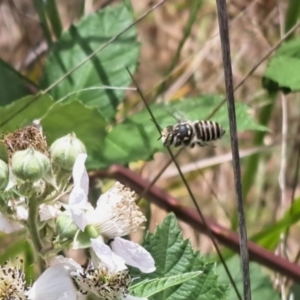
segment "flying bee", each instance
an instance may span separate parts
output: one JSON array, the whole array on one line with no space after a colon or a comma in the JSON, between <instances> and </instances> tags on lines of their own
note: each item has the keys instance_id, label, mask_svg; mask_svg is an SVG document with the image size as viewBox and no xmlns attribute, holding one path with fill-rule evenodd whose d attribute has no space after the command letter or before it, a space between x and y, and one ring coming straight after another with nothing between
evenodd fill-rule
<instances>
[{"instance_id":1,"label":"flying bee","mask_svg":"<svg viewBox=\"0 0 300 300\"><path fill-rule=\"evenodd\" d=\"M221 126L219 123L211 121L179 121L176 125L172 126L168 126L161 131L161 137L164 147L172 146L176 147L183 146L188 146L192 148L196 145L202 146L206 146L208 142L219 139L225 134L225 130Z\"/></svg>"}]
</instances>

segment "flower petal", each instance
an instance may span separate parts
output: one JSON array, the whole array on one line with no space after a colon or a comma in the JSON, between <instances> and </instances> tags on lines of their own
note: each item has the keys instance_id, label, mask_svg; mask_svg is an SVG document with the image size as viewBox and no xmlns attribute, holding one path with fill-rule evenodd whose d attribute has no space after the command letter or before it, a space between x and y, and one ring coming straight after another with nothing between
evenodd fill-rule
<instances>
[{"instance_id":1,"label":"flower petal","mask_svg":"<svg viewBox=\"0 0 300 300\"><path fill-rule=\"evenodd\" d=\"M12 232L17 231L23 228L24 227L20 224L12 220L11 220L4 215L0 212L0 231L8 234Z\"/></svg>"},{"instance_id":2,"label":"flower petal","mask_svg":"<svg viewBox=\"0 0 300 300\"><path fill-rule=\"evenodd\" d=\"M39 211L40 221L44 221L55 218L61 213L60 209L61 205L58 203L57 203L53 205L41 204L39 207Z\"/></svg>"},{"instance_id":3,"label":"flower petal","mask_svg":"<svg viewBox=\"0 0 300 300\"><path fill-rule=\"evenodd\" d=\"M75 287L70 276L70 272L77 270L77 265L80 267L77 263L69 259L64 261L66 262L56 264L46 269L33 285L28 294L28 299L33 300L41 300L39 299L47 300L51 300L55 299L60 300L66 299L71 300L77 300L77 296Z\"/></svg>"},{"instance_id":4,"label":"flower petal","mask_svg":"<svg viewBox=\"0 0 300 300\"><path fill-rule=\"evenodd\" d=\"M84 164L87 157L87 155L83 153L78 155L74 164L73 171L73 175L74 187L71 192L69 198L69 205L70 209L73 219L74 223L83 231L88 224L88 220L85 211L91 208L88 202L88 198L89 178Z\"/></svg>"},{"instance_id":5,"label":"flower petal","mask_svg":"<svg viewBox=\"0 0 300 300\"><path fill-rule=\"evenodd\" d=\"M85 167L85 162L88 154L82 153L78 155L74 164L73 169L72 175L73 177L74 186L81 187L84 191L86 195L88 194L89 184L89 179L88 174Z\"/></svg>"},{"instance_id":6,"label":"flower petal","mask_svg":"<svg viewBox=\"0 0 300 300\"><path fill-rule=\"evenodd\" d=\"M76 225L83 231L88 223L88 222L85 211L88 207L88 205L87 196L85 192L82 188L74 186L74 187L70 194L69 199L69 205L73 220Z\"/></svg>"},{"instance_id":7,"label":"flower petal","mask_svg":"<svg viewBox=\"0 0 300 300\"><path fill-rule=\"evenodd\" d=\"M109 268L113 271L118 272L127 269L125 262L123 259L114 253L112 251L109 246L108 246L102 242L101 238L103 238L101 236L96 239L91 239L92 247L97 256L101 261L103 263Z\"/></svg>"},{"instance_id":8,"label":"flower petal","mask_svg":"<svg viewBox=\"0 0 300 300\"><path fill-rule=\"evenodd\" d=\"M28 218L28 212L27 208L26 208L22 206L17 206L15 207L17 218L20 220L27 220Z\"/></svg>"},{"instance_id":9,"label":"flower petal","mask_svg":"<svg viewBox=\"0 0 300 300\"><path fill-rule=\"evenodd\" d=\"M122 299L127 300L147 300L147 298L143 298L137 297L131 295L127 295Z\"/></svg>"},{"instance_id":10,"label":"flower petal","mask_svg":"<svg viewBox=\"0 0 300 300\"><path fill-rule=\"evenodd\" d=\"M155 271L156 269L154 260L149 252L142 247L138 244L118 237L116 237L111 244L111 247L114 253L115 253L124 259L126 264L138 268L145 273L150 273Z\"/></svg>"}]
</instances>

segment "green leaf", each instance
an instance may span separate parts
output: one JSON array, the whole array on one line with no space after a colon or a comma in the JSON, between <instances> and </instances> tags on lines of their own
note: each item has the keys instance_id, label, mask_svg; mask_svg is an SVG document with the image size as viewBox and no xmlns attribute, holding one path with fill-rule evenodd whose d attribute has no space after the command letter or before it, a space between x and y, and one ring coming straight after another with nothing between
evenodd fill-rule
<instances>
[{"instance_id":1,"label":"green leaf","mask_svg":"<svg viewBox=\"0 0 300 300\"><path fill-rule=\"evenodd\" d=\"M251 289L252 299L275 300L279 300L281 299L277 292L273 288L272 283L270 279L267 275L263 273L261 268L258 264L254 263L250 263L250 269ZM234 256L231 258L226 260L227 267L228 267L233 279L236 284L238 289L242 296L243 292L243 286L242 275L240 265L240 260L238 256ZM225 272L223 265L218 265L217 270L218 275L219 273L219 282L225 284L229 284L228 276ZM235 293L233 288L231 288L229 298L227 299L234 300L238 299Z\"/></svg>"},{"instance_id":2,"label":"green leaf","mask_svg":"<svg viewBox=\"0 0 300 300\"><path fill-rule=\"evenodd\" d=\"M147 298L156 294L166 289L183 283L198 276L202 273L201 271L197 271L195 272L190 272L173 276L168 277L149 280L144 280L144 281L130 287L130 293L131 291L135 294L137 294L141 297L147 297Z\"/></svg>"},{"instance_id":3,"label":"green leaf","mask_svg":"<svg viewBox=\"0 0 300 300\"><path fill-rule=\"evenodd\" d=\"M73 131L79 139L85 144L88 154L87 167L93 161L99 162L99 154L103 146L103 141L106 134L106 123L97 109L88 108L79 102L75 102L64 104L59 103L54 105L53 107L42 120L43 129L47 136L47 140L49 145L56 139L68 134Z\"/></svg>"},{"instance_id":4,"label":"green leaf","mask_svg":"<svg viewBox=\"0 0 300 300\"><path fill-rule=\"evenodd\" d=\"M150 297L151 300L171 300L185 299L202 300L227 299L228 289L228 285L219 285L215 271L215 263L206 263L201 257L198 251L193 251L189 241L182 238L182 234L179 228L174 214L169 214L161 225L158 226L154 234L147 234L144 241L143 246L150 252L154 259L156 264L156 271L149 274L140 273L137 269L132 269L133 277L138 277L139 282L144 280L159 279L165 279L169 277L186 274L193 272L202 271L203 273L180 284L170 287L164 291L160 291L160 286L156 286L158 290L154 291L155 285L152 286L151 293L157 293ZM143 293L137 291L135 296L142 296L138 293Z\"/></svg>"},{"instance_id":5,"label":"green leaf","mask_svg":"<svg viewBox=\"0 0 300 300\"><path fill-rule=\"evenodd\" d=\"M147 160L151 158L158 151L166 151L160 140L158 142L159 134L146 109L126 119L120 124L114 127L112 131L105 137L105 148L101 154L103 164L96 167L106 167L113 163L125 164L142 159ZM185 118L189 120L204 120L222 100L222 97L218 95L204 95L196 98L188 98L172 102L168 105L160 104L155 104L151 105L151 109L157 121L162 128L168 125L175 125L177 121L171 114L175 112L184 112ZM241 103L236 103L236 110L238 129L239 131L248 130L256 130L267 131L266 127L256 123L248 112L250 108L246 105ZM214 116L211 120L218 122L227 130L227 134L221 140L229 140L228 128L229 128L227 109L226 105L223 105ZM219 141L214 144L220 143Z\"/></svg>"},{"instance_id":6,"label":"green leaf","mask_svg":"<svg viewBox=\"0 0 300 300\"><path fill-rule=\"evenodd\" d=\"M27 85L28 83L26 79L9 65L2 60L0 58L0 92L1 90L0 105L2 106L10 103L17 99L25 96L26 95L31 94Z\"/></svg>"},{"instance_id":7,"label":"green leaf","mask_svg":"<svg viewBox=\"0 0 300 300\"><path fill-rule=\"evenodd\" d=\"M67 101L72 101L78 99L89 107L94 107L98 108L104 118L110 121L115 115L116 109L119 104L124 98L124 91L120 90L104 89L91 89L83 91L81 90L91 87L101 87L105 86L126 87L131 83L131 79L124 67L128 67L134 74L138 60L139 54L139 45L136 39L136 29L133 27L105 48L74 72L53 88L52 87L51 93L55 99L59 100L67 96ZM105 45L108 41L134 22L133 16L127 9L124 3L113 7L107 7L80 20L78 24L71 27L69 31L62 34L61 38L53 47L46 64L46 72L45 77L41 84L42 88L46 88L51 84L71 70L97 49Z\"/></svg>"},{"instance_id":8,"label":"green leaf","mask_svg":"<svg viewBox=\"0 0 300 300\"><path fill-rule=\"evenodd\" d=\"M75 238L73 242L73 244L75 247L75 249L82 249L91 247L91 243L90 236L86 233L86 229L83 233L80 229L78 232L78 234Z\"/></svg>"},{"instance_id":9,"label":"green leaf","mask_svg":"<svg viewBox=\"0 0 300 300\"><path fill-rule=\"evenodd\" d=\"M41 123L49 146L54 140L70 133L74 132L79 139L85 144L88 152L88 157L87 166L96 164L100 164L99 154L104 146L103 142L106 134L106 123L97 109L89 108L77 101L67 104L55 103L49 95L35 97L31 96L16 101L4 107L0 107L0 121L10 120L0 128L3 133L15 131L17 128L31 124L34 119L41 119ZM3 145L0 146L0 157L5 160L6 154Z\"/></svg>"},{"instance_id":10,"label":"green leaf","mask_svg":"<svg viewBox=\"0 0 300 300\"><path fill-rule=\"evenodd\" d=\"M267 89L271 93L281 90L286 93L289 92L295 92L300 90L300 75L298 71L300 67L300 38L297 38L286 43L281 46L277 51L274 57L269 62L264 75L263 80L263 87Z\"/></svg>"},{"instance_id":11,"label":"green leaf","mask_svg":"<svg viewBox=\"0 0 300 300\"><path fill-rule=\"evenodd\" d=\"M48 110L53 103L52 99L47 95L41 96L28 96L24 98L17 100L10 104L4 107L0 107L0 123L6 123L1 126L1 132L11 132L22 126L24 126L32 123L33 120L41 118Z\"/></svg>"},{"instance_id":12,"label":"green leaf","mask_svg":"<svg viewBox=\"0 0 300 300\"><path fill-rule=\"evenodd\" d=\"M300 287L299 283L295 283L297 282L293 283L291 287L289 292L289 296L288 299L299 300L300 300Z\"/></svg>"},{"instance_id":13,"label":"green leaf","mask_svg":"<svg viewBox=\"0 0 300 300\"><path fill-rule=\"evenodd\" d=\"M286 11L285 24L285 32L288 32L297 22L300 16L300 2L297 0L289 0L288 3L288 7ZM293 37L293 35L292 34L289 38Z\"/></svg>"},{"instance_id":14,"label":"green leaf","mask_svg":"<svg viewBox=\"0 0 300 300\"><path fill-rule=\"evenodd\" d=\"M91 247L90 237L89 236L86 232L87 228L83 233L74 222L72 217L68 211L64 211L56 220L56 230L58 234L59 238L60 241L65 244L67 243L71 243L71 241L76 248L77 249L82 248L86 248Z\"/></svg>"},{"instance_id":15,"label":"green leaf","mask_svg":"<svg viewBox=\"0 0 300 300\"><path fill-rule=\"evenodd\" d=\"M0 236L1 245L0 260L0 264L2 264L6 261L12 259L13 259L22 253L23 253L25 246L27 242L26 237L26 235L24 231L20 231L22 232L15 232L9 235Z\"/></svg>"}]
</instances>

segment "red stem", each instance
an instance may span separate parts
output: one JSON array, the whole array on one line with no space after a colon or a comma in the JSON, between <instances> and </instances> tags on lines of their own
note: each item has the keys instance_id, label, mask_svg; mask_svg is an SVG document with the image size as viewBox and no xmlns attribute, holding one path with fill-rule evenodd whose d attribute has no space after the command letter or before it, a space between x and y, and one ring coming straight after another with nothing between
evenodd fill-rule
<instances>
[{"instance_id":1,"label":"red stem","mask_svg":"<svg viewBox=\"0 0 300 300\"><path fill-rule=\"evenodd\" d=\"M196 211L190 208L183 207L177 199L155 186L152 186L145 195L148 200L165 210L174 212L177 217L201 232L207 235L207 232L204 225ZM250 241L249 240L248 245L249 256L250 260L254 261L296 281L298 281L300 277L300 266L297 265L280 256L275 255L274 253ZM107 170L102 170L90 173L90 178L113 178L128 186L137 193L141 193L149 186L150 182L142 178L131 170L119 165L113 165ZM229 230L215 222L207 219L206 221L213 235L219 242L235 252L239 253L239 239L237 233Z\"/></svg>"}]
</instances>

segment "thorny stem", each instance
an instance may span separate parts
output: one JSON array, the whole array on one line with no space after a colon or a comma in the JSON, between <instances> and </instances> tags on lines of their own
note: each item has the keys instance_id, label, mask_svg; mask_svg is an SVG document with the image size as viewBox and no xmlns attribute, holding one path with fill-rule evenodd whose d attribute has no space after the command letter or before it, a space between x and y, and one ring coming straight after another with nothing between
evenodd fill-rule
<instances>
[{"instance_id":1,"label":"thorny stem","mask_svg":"<svg viewBox=\"0 0 300 300\"><path fill-rule=\"evenodd\" d=\"M37 216L38 218L38 209L37 200L34 198L30 198L32 199L28 199L29 205L29 213L28 217L27 226L33 246L37 255L37 260L40 271L41 273L45 268L45 262L41 255L40 254L43 248L42 241L39 234Z\"/></svg>"}]
</instances>

